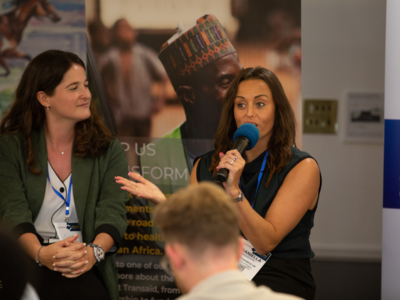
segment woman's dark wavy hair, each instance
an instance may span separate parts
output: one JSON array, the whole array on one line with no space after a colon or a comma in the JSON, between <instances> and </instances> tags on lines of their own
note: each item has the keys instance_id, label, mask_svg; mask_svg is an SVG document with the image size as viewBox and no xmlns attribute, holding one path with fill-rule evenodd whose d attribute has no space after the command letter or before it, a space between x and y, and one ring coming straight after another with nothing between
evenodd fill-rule
<instances>
[{"instance_id":1,"label":"woman's dark wavy hair","mask_svg":"<svg viewBox=\"0 0 400 300\"><path fill-rule=\"evenodd\" d=\"M279 80L274 73L267 69L260 67L243 69L234 80L226 93L222 110L221 117L214 144L215 148L215 152L212 157L212 163L209 169L216 175L216 167L219 163L219 152L225 153L233 148L233 135L237 129L236 122L234 118L234 105L239 85L243 81L261 79L267 84L271 91L275 107L275 121L271 137L268 143L265 147L269 152L267 163L270 170L266 183L267 188L274 173L278 173L291 161L291 147L295 145L296 125L294 112L286 96L282 86Z\"/></svg>"},{"instance_id":2,"label":"woman's dark wavy hair","mask_svg":"<svg viewBox=\"0 0 400 300\"><path fill-rule=\"evenodd\" d=\"M28 144L28 155L27 162L30 172L37 174L42 173L34 168L35 156L32 141L32 131L40 129L44 124L46 118L45 109L40 103L37 98L37 93L41 91L50 96L54 95L56 87L60 84L66 72L70 69L73 64L77 64L85 68L83 61L76 55L72 53L58 50L50 50L42 53L37 56L29 63L24 72L15 93L15 100L10 110L1 121L0 126L0 135L8 133L13 133L22 132ZM91 102L90 107L91 115L88 119L78 122L75 126L75 133L74 154L79 157L83 158L87 156L98 157L109 147L110 141L113 137L109 130L102 122L95 108L95 104Z\"/></svg>"}]
</instances>

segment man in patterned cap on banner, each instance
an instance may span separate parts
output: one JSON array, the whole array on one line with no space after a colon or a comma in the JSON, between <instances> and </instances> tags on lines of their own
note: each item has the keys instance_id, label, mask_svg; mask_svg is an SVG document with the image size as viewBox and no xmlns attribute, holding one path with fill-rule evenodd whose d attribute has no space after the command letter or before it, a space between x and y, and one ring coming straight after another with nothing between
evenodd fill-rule
<instances>
[{"instance_id":1,"label":"man in patterned cap on banner","mask_svg":"<svg viewBox=\"0 0 400 300\"><path fill-rule=\"evenodd\" d=\"M233 80L242 68L235 49L229 40L226 33L215 16L211 15L205 15L197 20L194 25L181 29L162 46L159 57L183 106L186 116L186 121L155 142L155 156L142 155L140 163L143 177L153 182L166 194L172 193L188 184L193 164L195 158L213 149L214 138L219 122L224 95Z\"/></svg>"}]
</instances>

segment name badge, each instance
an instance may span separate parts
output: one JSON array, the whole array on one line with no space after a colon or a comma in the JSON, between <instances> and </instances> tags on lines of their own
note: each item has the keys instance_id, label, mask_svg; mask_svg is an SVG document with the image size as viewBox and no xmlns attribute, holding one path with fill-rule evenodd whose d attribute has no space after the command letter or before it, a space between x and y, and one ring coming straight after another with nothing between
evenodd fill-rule
<instances>
[{"instance_id":1,"label":"name badge","mask_svg":"<svg viewBox=\"0 0 400 300\"><path fill-rule=\"evenodd\" d=\"M244 250L242 255L238 263L238 268L242 273L247 280L251 281L254 277L268 260L272 254L270 253L263 255L258 254L251 244L248 240L244 239L245 243L244 246Z\"/></svg>"},{"instance_id":2,"label":"name badge","mask_svg":"<svg viewBox=\"0 0 400 300\"><path fill-rule=\"evenodd\" d=\"M59 240L63 240L77 234L79 235L77 240L75 240L83 244L83 241L82 234L80 230L79 223L72 223L60 222L58 223L54 223L57 233Z\"/></svg>"}]
</instances>

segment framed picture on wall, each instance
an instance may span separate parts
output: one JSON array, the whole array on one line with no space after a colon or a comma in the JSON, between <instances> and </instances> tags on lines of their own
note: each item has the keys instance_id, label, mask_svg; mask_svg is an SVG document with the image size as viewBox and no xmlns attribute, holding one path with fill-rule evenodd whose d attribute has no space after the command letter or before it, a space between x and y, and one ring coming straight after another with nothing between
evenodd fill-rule
<instances>
[{"instance_id":1,"label":"framed picture on wall","mask_svg":"<svg viewBox=\"0 0 400 300\"><path fill-rule=\"evenodd\" d=\"M384 137L384 92L348 92L347 95L346 123L345 130L345 142L364 142L383 143Z\"/></svg>"}]
</instances>

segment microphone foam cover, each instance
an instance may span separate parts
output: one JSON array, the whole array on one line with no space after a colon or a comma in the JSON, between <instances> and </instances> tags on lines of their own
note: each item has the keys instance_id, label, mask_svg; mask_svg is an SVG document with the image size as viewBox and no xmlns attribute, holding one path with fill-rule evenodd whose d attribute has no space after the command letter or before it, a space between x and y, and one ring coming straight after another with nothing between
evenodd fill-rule
<instances>
[{"instance_id":1,"label":"microphone foam cover","mask_svg":"<svg viewBox=\"0 0 400 300\"><path fill-rule=\"evenodd\" d=\"M233 141L235 144L236 139L239 137L246 137L250 142L250 144L247 150L250 150L255 146L259 139L259 131L257 127L253 124L249 123L244 123L237 129L233 137Z\"/></svg>"}]
</instances>

